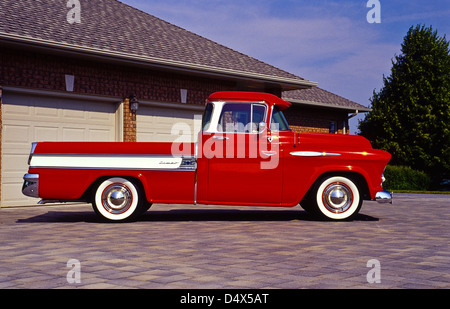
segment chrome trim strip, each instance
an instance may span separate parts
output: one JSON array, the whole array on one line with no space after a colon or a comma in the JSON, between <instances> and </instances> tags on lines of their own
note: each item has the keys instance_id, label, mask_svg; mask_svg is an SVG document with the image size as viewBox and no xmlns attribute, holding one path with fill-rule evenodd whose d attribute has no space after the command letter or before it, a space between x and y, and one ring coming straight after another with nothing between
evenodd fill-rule
<instances>
[{"instance_id":1,"label":"chrome trim strip","mask_svg":"<svg viewBox=\"0 0 450 309\"><path fill-rule=\"evenodd\" d=\"M328 157L341 156L341 154L337 153L325 152L307 151L299 151L295 152L291 152L290 155L302 157Z\"/></svg>"},{"instance_id":2,"label":"chrome trim strip","mask_svg":"<svg viewBox=\"0 0 450 309\"><path fill-rule=\"evenodd\" d=\"M38 143L37 142L33 142L32 144L30 153L28 159L28 165L29 165L33 156Z\"/></svg>"},{"instance_id":3,"label":"chrome trim strip","mask_svg":"<svg viewBox=\"0 0 450 309\"><path fill-rule=\"evenodd\" d=\"M52 167L44 166L30 166L30 169L56 169L77 170L116 170L141 171L168 171L189 172L195 172L196 170L197 169L175 168L171 169L167 168L168 169L160 168L108 168L102 167L104 168L94 167L76 167L56 166Z\"/></svg>"},{"instance_id":4,"label":"chrome trim strip","mask_svg":"<svg viewBox=\"0 0 450 309\"><path fill-rule=\"evenodd\" d=\"M52 156L70 157L75 156L87 158L88 157L117 157L115 158L128 157L133 158L137 157L160 158L195 158L195 155L185 155L181 154L177 155L165 154L93 154L73 153L37 153L33 156L40 157L54 157Z\"/></svg>"},{"instance_id":5,"label":"chrome trim strip","mask_svg":"<svg viewBox=\"0 0 450 309\"><path fill-rule=\"evenodd\" d=\"M266 156L270 156L268 157L276 155L279 153L276 151L263 151L265 150L261 151L262 154Z\"/></svg>"},{"instance_id":6,"label":"chrome trim strip","mask_svg":"<svg viewBox=\"0 0 450 309\"><path fill-rule=\"evenodd\" d=\"M169 170L192 171L196 170L197 165L195 157L191 155L187 156L177 155L143 155L137 154L133 155L123 154L74 154L35 154L32 158L30 164L31 168L66 169L74 169L125 170Z\"/></svg>"}]
</instances>

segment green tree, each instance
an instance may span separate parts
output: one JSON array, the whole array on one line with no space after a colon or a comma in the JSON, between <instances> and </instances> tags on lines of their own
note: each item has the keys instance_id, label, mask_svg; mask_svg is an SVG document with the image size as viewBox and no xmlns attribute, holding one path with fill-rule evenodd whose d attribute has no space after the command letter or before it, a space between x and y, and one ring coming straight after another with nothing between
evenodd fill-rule
<instances>
[{"instance_id":1,"label":"green tree","mask_svg":"<svg viewBox=\"0 0 450 309\"><path fill-rule=\"evenodd\" d=\"M384 149L392 154L391 164L409 166L415 169L424 171L436 179L450 174L450 62L449 43L445 37L439 37L432 27L418 26L410 28L401 46L401 54L395 57L392 63L391 75L387 77L383 76L383 88L378 92L374 91L371 101L372 110L359 124L360 133L371 141L374 147Z\"/></svg>"}]
</instances>

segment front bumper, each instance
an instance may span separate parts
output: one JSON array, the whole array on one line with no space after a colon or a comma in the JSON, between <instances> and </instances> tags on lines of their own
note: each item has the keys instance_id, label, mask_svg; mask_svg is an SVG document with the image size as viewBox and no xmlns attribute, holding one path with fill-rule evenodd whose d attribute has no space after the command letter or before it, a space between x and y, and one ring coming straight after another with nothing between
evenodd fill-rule
<instances>
[{"instance_id":1,"label":"front bumper","mask_svg":"<svg viewBox=\"0 0 450 309\"><path fill-rule=\"evenodd\" d=\"M376 193L375 200L380 203L387 203L392 204L393 202L393 193L385 190L384 190Z\"/></svg>"},{"instance_id":2,"label":"front bumper","mask_svg":"<svg viewBox=\"0 0 450 309\"><path fill-rule=\"evenodd\" d=\"M37 198L39 197L39 175L37 174L27 174L23 176L24 182L22 189L22 193L27 196Z\"/></svg>"}]
</instances>

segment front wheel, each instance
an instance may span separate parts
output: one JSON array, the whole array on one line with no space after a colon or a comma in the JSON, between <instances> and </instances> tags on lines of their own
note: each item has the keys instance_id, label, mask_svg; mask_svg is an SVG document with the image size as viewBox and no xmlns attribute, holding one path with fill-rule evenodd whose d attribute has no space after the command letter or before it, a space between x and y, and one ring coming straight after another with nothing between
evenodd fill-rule
<instances>
[{"instance_id":1,"label":"front wheel","mask_svg":"<svg viewBox=\"0 0 450 309\"><path fill-rule=\"evenodd\" d=\"M332 176L334 177L325 178L317 183L312 198L315 212L324 218L335 220L341 220L348 219L356 215L360 210L362 203L362 199L357 186L352 180L342 176Z\"/></svg>"},{"instance_id":2,"label":"front wheel","mask_svg":"<svg viewBox=\"0 0 450 309\"><path fill-rule=\"evenodd\" d=\"M142 205L146 204L139 191L139 187L132 182L126 179L117 177L118 178L111 178L104 181L100 184L95 193L93 204L93 208L97 214L109 221L121 221L134 219L136 217L141 213Z\"/></svg>"}]
</instances>

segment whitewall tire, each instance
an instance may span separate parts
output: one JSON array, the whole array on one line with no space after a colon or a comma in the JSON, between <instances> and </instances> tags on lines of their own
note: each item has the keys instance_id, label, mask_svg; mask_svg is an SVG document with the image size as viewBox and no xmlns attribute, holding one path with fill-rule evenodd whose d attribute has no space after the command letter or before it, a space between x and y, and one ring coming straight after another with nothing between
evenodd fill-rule
<instances>
[{"instance_id":1,"label":"whitewall tire","mask_svg":"<svg viewBox=\"0 0 450 309\"><path fill-rule=\"evenodd\" d=\"M121 221L131 219L140 214L139 209L142 202L138 187L132 182L123 178L118 177L116 178L111 178L104 181L100 184L95 193L93 205L95 212L104 218L110 221Z\"/></svg>"},{"instance_id":2,"label":"whitewall tire","mask_svg":"<svg viewBox=\"0 0 450 309\"><path fill-rule=\"evenodd\" d=\"M315 200L316 211L322 216L334 220L341 220L348 219L356 215L360 210L362 203L362 199L357 185L351 180L345 177L339 176L335 176L326 178L319 182L314 196Z\"/></svg>"}]
</instances>

